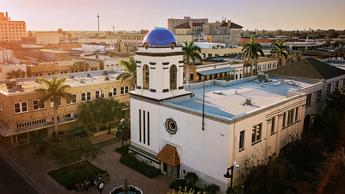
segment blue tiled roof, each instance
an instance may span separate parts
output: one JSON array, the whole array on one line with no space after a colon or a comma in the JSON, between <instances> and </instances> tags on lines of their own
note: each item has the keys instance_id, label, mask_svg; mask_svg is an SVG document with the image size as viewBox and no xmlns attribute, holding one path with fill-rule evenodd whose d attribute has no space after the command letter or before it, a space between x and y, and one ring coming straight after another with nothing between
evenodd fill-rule
<instances>
[{"instance_id":1,"label":"blue tiled roof","mask_svg":"<svg viewBox=\"0 0 345 194\"><path fill-rule=\"evenodd\" d=\"M229 67L224 67L226 68L221 68L209 70L202 71L198 72L198 74L203 75L203 76L215 74L227 72L233 71L233 68Z\"/></svg>"},{"instance_id":2,"label":"blue tiled roof","mask_svg":"<svg viewBox=\"0 0 345 194\"><path fill-rule=\"evenodd\" d=\"M172 44L170 43L176 43L176 39L174 34L172 32L165 28L156 28L152 30L144 37L143 43L147 43L150 47L168 47Z\"/></svg>"}]
</instances>

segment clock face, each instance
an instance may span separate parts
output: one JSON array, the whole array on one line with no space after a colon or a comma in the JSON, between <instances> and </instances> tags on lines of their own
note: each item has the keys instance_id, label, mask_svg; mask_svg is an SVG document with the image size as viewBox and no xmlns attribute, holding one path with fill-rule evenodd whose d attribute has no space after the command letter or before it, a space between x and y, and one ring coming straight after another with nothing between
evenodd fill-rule
<instances>
[{"instance_id":1,"label":"clock face","mask_svg":"<svg viewBox=\"0 0 345 194\"><path fill-rule=\"evenodd\" d=\"M177 125L175 120L171 118L168 118L165 122L165 127L168 133L171 134L176 134L177 130Z\"/></svg>"}]
</instances>

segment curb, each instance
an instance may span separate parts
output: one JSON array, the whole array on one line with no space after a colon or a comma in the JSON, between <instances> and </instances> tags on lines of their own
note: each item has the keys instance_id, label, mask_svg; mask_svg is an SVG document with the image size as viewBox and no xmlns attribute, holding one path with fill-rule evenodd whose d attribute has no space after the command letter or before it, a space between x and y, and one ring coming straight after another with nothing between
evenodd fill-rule
<instances>
[{"instance_id":1,"label":"curb","mask_svg":"<svg viewBox=\"0 0 345 194\"><path fill-rule=\"evenodd\" d=\"M39 185L35 182L34 183L33 179L24 172L9 156L4 153L0 152L0 157L4 159L14 170L18 172L18 174L24 178L27 182L29 184L38 192L36 193L43 194L47 194L47 192Z\"/></svg>"}]
</instances>

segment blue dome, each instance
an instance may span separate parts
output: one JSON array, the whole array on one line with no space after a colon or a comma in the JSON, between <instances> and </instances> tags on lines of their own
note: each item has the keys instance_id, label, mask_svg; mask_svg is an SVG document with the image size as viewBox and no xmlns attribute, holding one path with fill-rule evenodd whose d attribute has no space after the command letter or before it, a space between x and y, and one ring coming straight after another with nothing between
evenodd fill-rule
<instances>
[{"instance_id":1,"label":"blue dome","mask_svg":"<svg viewBox=\"0 0 345 194\"><path fill-rule=\"evenodd\" d=\"M156 28L147 33L143 41L144 45L146 43L151 47L168 47L172 44L170 43L175 43L176 45L176 40L175 36L172 32L165 28Z\"/></svg>"}]
</instances>

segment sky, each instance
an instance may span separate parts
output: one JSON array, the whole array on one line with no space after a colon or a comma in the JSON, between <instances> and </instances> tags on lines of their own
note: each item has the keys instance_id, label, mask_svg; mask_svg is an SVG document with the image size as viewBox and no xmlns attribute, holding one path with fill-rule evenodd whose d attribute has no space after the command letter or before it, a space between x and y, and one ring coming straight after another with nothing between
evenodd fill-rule
<instances>
[{"instance_id":1,"label":"sky","mask_svg":"<svg viewBox=\"0 0 345 194\"><path fill-rule=\"evenodd\" d=\"M225 18L241 25L246 29L252 30L257 29L275 30L280 29L286 30L323 29L345 29L345 0L0 0L0 12L8 12L12 20L22 20L26 21L28 30L56 30L61 27L64 30L89 30L93 31L97 30L97 13L100 13L100 27L101 31L111 31L113 26L116 30L131 30L150 29L154 27L167 27L167 18L183 18L183 16L190 16L193 18L208 18L211 22Z\"/></svg>"}]
</instances>

